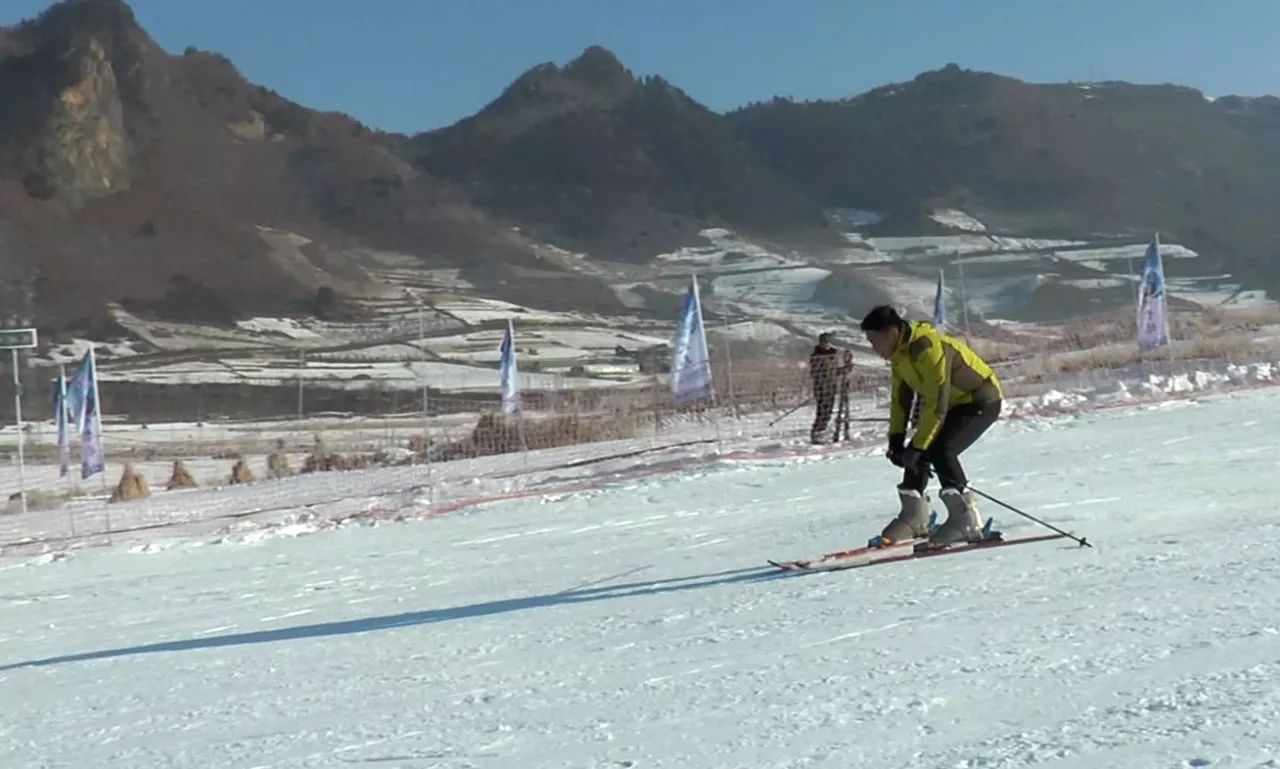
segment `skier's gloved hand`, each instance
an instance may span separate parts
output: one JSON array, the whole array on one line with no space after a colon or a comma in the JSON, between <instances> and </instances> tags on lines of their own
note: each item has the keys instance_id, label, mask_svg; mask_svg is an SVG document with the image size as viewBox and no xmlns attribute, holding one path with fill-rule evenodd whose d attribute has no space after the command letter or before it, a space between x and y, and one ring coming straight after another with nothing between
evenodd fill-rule
<instances>
[{"instance_id":1,"label":"skier's gloved hand","mask_svg":"<svg viewBox=\"0 0 1280 769\"><path fill-rule=\"evenodd\" d=\"M889 437L889 447L886 455L891 463L898 467L903 467L903 455L905 444L905 434L891 434Z\"/></svg>"},{"instance_id":2,"label":"skier's gloved hand","mask_svg":"<svg viewBox=\"0 0 1280 769\"><path fill-rule=\"evenodd\" d=\"M901 458L902 466L906 471L914 473L918 472L923 458L923 451L913 446L908 446L902 451Z\"/></svg>"}]
</instances>

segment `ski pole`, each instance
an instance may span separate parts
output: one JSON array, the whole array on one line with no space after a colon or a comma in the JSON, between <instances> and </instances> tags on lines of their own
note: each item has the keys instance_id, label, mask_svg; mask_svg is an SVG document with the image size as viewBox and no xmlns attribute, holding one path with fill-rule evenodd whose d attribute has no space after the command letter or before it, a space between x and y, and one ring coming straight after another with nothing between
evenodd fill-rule
<instances>
[{"instance_id":1,"label":"ski pole","mask_svg":"<svg viewBox=\"0 0 1280 769\"><path fill-rule=\"evenodd\" d=\"M1078 542L1080 546L1093 548L1092 544L1088 542L1086 538L1077 537L1054 526L1011 505L969 485L966 489L990 501L1060 534Z\"/></svg>"},{"instance_id":2,"label":"ski pole","mask_svg":"<svg viewBox=\"0 0 1280 769\"><path fill-rule=\"evenodd\" d=\"M969 491L1028 519L1070 539L1077 542L1083 547L1094 547L1086 538L1077 537L1012 505L990 495L968 484L964 487ZM922 466L925 473L929 472L929 466L927 463ZM939 480L946 482L945 478L939 472Z\"/></svg>"},{"instance_id":3,"label":"ski pole","mask_svg":"<svg viewBox=\"0 0 1280 769\"><path fill-rule=\"evenodd\" d=\"M770 427L811 402L812 398L809 398L790 409L774 420L769 423Z\"/></svg>"}]
</instances>

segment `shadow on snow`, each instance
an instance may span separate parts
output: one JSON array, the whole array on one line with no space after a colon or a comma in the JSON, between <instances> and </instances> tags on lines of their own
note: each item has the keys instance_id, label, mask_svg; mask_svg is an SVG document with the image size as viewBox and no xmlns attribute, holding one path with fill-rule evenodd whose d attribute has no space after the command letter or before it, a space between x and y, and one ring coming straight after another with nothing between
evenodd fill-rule
<instances>
[{"instance_id":1,"label":"shadow on snow","mask_svg":"<svg viewBox=\"0 0 1280 769\"><path fill-rule=\"evenodd\" d=\"M578 588L551 594L491 601L468 605L259 631L187 639L73 654L1 665L0 672L32 667L44 667L66 663L108 659L165 652L176 652L345 635L425 625L567 605L677 592L774 579L786 575L770 567L758 568L753 567L675 578L636 582L610 586Z\"/></svg>"}]
</instances>

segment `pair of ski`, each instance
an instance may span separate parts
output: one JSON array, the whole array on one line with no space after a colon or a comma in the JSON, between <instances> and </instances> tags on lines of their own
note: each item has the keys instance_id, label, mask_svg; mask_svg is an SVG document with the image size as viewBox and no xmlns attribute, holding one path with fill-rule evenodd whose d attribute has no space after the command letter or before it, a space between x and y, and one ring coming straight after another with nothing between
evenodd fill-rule
<instances>
[{"instance_id":1,"label":"pair of ski","mask_svg":"<svg viewBox=\"0 0 1280 769\"><path fill-rule=\"evenodd\" d=\"M940 547L930 547L926 536L889 544L884 543L876 536L864 547L830 553L811 559L783 561L779 560L768 560L769 564L785 571L834 571L960 553L1066 538L1063 534L1050 534L1006 539L992 528L993 520L989 519L983 531L983 539L976 542L962 542Z\"/></svg>"}]
</instances>

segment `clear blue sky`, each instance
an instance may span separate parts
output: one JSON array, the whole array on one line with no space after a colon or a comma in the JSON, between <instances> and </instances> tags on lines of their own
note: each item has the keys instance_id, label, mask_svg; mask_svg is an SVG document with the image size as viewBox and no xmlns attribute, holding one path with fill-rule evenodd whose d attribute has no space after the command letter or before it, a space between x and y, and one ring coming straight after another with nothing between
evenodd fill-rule
<instances>
[{"instance_id":1,"label":"clear blue sky","mask_svg":"<svg viewBox=\"0 0 1280 769\"><path fill-rule=\"evenodd\" d=\"M131 0L139 21L165 49L178 54L189 45L226 54L247 77L307 106L346 112L374 127L406 133L444 126L479 110L525 69L542 62L567 63L589 45L600 44L615 52L635 75L659 74L714 110L723 111L780 94L798 99L845 97L951 63L1039 82L1112 79L1187 84L1211 95L1280 93L1280 0L774 0L175 0ZM2 0L0 25L33 16L49 4L47 0Z\"/></svg>"}]
</instances>

